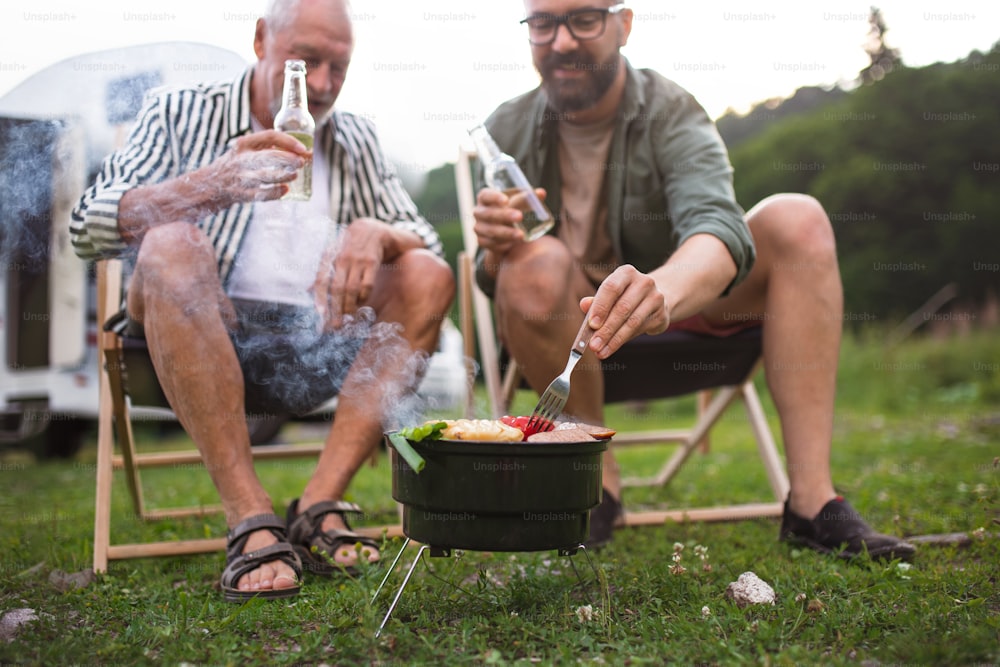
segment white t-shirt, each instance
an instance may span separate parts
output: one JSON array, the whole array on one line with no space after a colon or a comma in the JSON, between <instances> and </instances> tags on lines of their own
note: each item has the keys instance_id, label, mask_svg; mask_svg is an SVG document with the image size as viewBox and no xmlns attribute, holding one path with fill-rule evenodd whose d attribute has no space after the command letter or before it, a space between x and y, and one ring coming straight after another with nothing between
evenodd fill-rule
<instances>
[{"instance_id":1,"label":"white t-shirt","mask_svg":"<svg viewBox=\"0 0 1000 667\"><path fill-rule=\"evenodd\" d=\"M256 203L227 285L227 294L232 298L267 301L306 306L315 305L311 292L323 252L335 226L329 215L329 165L322 151L316 150L313 155L312 195L309 201L276 200ZM255 131L263 129L256 119L252 117L252 126Z\"/></svg>"}]
</instances>

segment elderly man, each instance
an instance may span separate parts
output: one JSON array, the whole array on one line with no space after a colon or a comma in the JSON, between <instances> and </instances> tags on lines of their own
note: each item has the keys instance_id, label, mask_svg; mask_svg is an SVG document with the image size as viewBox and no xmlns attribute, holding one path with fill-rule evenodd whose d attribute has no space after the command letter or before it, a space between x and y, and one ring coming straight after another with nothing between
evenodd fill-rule
<instances>
[{"instance_id":1,"label":"elderly man","mask_svg":"<svg viewBox=\"0 0 1000 667\"><path fill-rule=\"evenodd\" d=\"M222 501L230 528L226 569L221 582L227 600L297 594L302 567L321 574L353 569L359 557L378 561L377 543L350 532L344 514L361 510L341 499L356 471L380 440L389 406L414 392L454 295L454 280L435 230L421 217L383 154L370 121L333 108L350 65L353 43L352 27L346 0L274 0L256 27L253 44L258 61L236 80L162 91L148 99L125 146L107 159L94 185L84 194L73 216L72 233L77 253L85 259L123 255L134 262L125 304L130 329L144 332L162 387L180 421L196 443ZM284 518L275 515L271 501L254 472L245 413L303 413L339 396L336 417L312 477ZM315 121L314 151L272 126L281 101L285 60L306 62L309 110ZM308 202L280 201L299 167L312 160L313 192Z\"/></svg>"},{"instance_id":2,"label":"elderly man","mask_svg":"<svg viewBox=\"0 0 1000 667\"><path fill-rule=\"evenodd\" d=\"M524 24L542 86L500 106L486 123L501 148L519 161L531 183L542 188L559 223L550 234L528 244L514 224L522 215L501 192L486 188L479 193L475 217L479 245L477 281L495 299L501 338L534 389L541 392L566 363L566 351L585 316L594 332L587 356L605 360L633 337L676 328L719 336L762 322L767 380L781 420L791 488L779 537L850 558L866 551L875 557L908 558L915 549L904 541L873 531L834 489L829 466L842 307L842 295L833 232L822 206L809 196L774 195L744 214L735 201L728 155L710 119L690 94L653 71L633 69L620 52L630 34L633 14L624 4L598 0L526 0ZM578 366L566 412L586 422L603 423L603 381L597 362ZM605 496L592 515L591 544L605 543L621 513L620 482L610 451L604 463Z\"/></svg>"}]
</instances>

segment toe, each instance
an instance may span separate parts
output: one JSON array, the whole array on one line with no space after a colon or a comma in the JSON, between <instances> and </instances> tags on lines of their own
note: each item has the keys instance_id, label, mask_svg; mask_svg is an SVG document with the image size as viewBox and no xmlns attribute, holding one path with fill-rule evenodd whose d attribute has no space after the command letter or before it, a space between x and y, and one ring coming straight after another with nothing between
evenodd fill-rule
<instances>
[{"instance_id":1,"label":"toe","mask_svg":"<svg viewBox=\"0 0 1000 667\"><path fill-rule=\"evenodd\" d=\"M334 560L339 564L349 567L356 565L358 560L356 550L351 546L345 545L338 548L336 551Z\"/></svg>"},{"instance_id":2,"label":"toe","mask_svg":"<svg viewBox=\"0 0 1000 667\"><path fill-rule=\"evenodd\" d=\"M298 584L294 570L285 562L277 560L264 563L241 577L238 583L239 591L257 591L295 587ZM243 553L245 553L268 546L278 541L268 530L260 530L252 534L245 545Z\"/></svg>"},{"instance_id":3,"label":"toe","mask_svg":"<svg viewBox=\"0 0 1000 667\"><path fill-rule=\"evenodd\" d=\"M298 581L293 574L279 574L275 576L272 586L275 590L292 588L298 585Z\"/></svg>"}]
</instances>

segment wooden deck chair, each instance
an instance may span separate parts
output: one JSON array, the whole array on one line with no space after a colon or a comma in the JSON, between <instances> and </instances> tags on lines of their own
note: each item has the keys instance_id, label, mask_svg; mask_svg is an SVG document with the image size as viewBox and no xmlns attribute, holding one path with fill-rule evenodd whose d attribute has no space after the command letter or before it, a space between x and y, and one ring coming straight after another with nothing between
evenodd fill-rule
<instances>
[{"instance_id":1,"label":"wooden deck chair","mask_svg":"<svg viewBox=\"0 0 1000 667\"><path fill-rule=\"evenodd\" d=\"M158 382L144 340L123 336L102 327L98 334L100 375L93 570L97 572L106 571L110 560L203 553L225 550L226 537L125 544L113 544L111 539L113 470L123 469L134 515L143 521L205 515L221 511L220 505L198 506L163 509L146 508L140 474L141 468L202 464L198 450L149 453L138 453L133 435L131 410L133 406L169 407ZM120 260L101 260L97 265L98 322L103 324L120 308L122 294L122 270ZM322 444L280 444L251 447L255 461L297 457L316 457L322 450ZM399 525L356 528L359 533L376 537L386 532L390 536L401 535ZM114 454L116 440L120 454Z\"/></svg>"},{"instance_id":2,"label":"wooden deck chair","mask_svg":"<svg viewBox=\"0 0 1000 667\"><path fill-rule=\"evenodd\" d=\"M675 477L694 450L705 445L709 432L735 400L741 397L775 501L737 505L657 511L626 512L626 525L661 524L666 521L698 521L731 520L780 515L790 485L752 378L761 362L761 331L758 326L728 338L715 338L683 332L667 332L658 336L642 336L630 342L604 364L605 403L671 398L698 392L698 414L695 424L687 429L632 431L619 431L613 440L613 447L668 442L678 445L654 477L623 479L624 486L665 485ZM478 342L481 370L489 401L489 408L494 419L507 413L515 391L522 385L516 362L507 361L505 370L494 326L491 302L475 283L473 263L477 247L473 218L475 152L461 147L456 168L456 182L464 248L459 257L459 299L461 323L468 357L474 356L473 341Z\"/></svg>"}]
</instances>

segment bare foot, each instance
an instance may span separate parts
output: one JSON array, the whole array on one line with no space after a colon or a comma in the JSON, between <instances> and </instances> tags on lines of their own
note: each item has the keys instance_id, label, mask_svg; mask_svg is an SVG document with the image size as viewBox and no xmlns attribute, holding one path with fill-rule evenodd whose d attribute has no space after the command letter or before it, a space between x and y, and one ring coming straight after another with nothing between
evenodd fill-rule
<instances>
[{"instance_id":1,"label":"bare foot","mask_svg":"<svg viewBox=\"0 0 1000 667\"><path fill-rule=\"evenodd\" d=\"M356 566L360 558L355 544L343 544L331 555L335 563L348 567ZM331 513L324 516L321 529L325 532L331 530L348 530L343 518L340 514ZM361 557L366 557L370 564L380 560L379 551L363 544L361 550Z\"/></svg>"},{"instance_id":2,"label":"bare foot","mask_svg":"<svg viewBox=\"0 0 1000 667\"><path fill-rule=\"evenodd\" d=\"M295 587L298 583L295 572L288 564L277 559L263 564L242 576L239 581L237 587L242 591L280 590ZM261 529L250 534L242 552L245 554L274 544L278 541L268 529Z\"/></svg>"}]
</instances>

